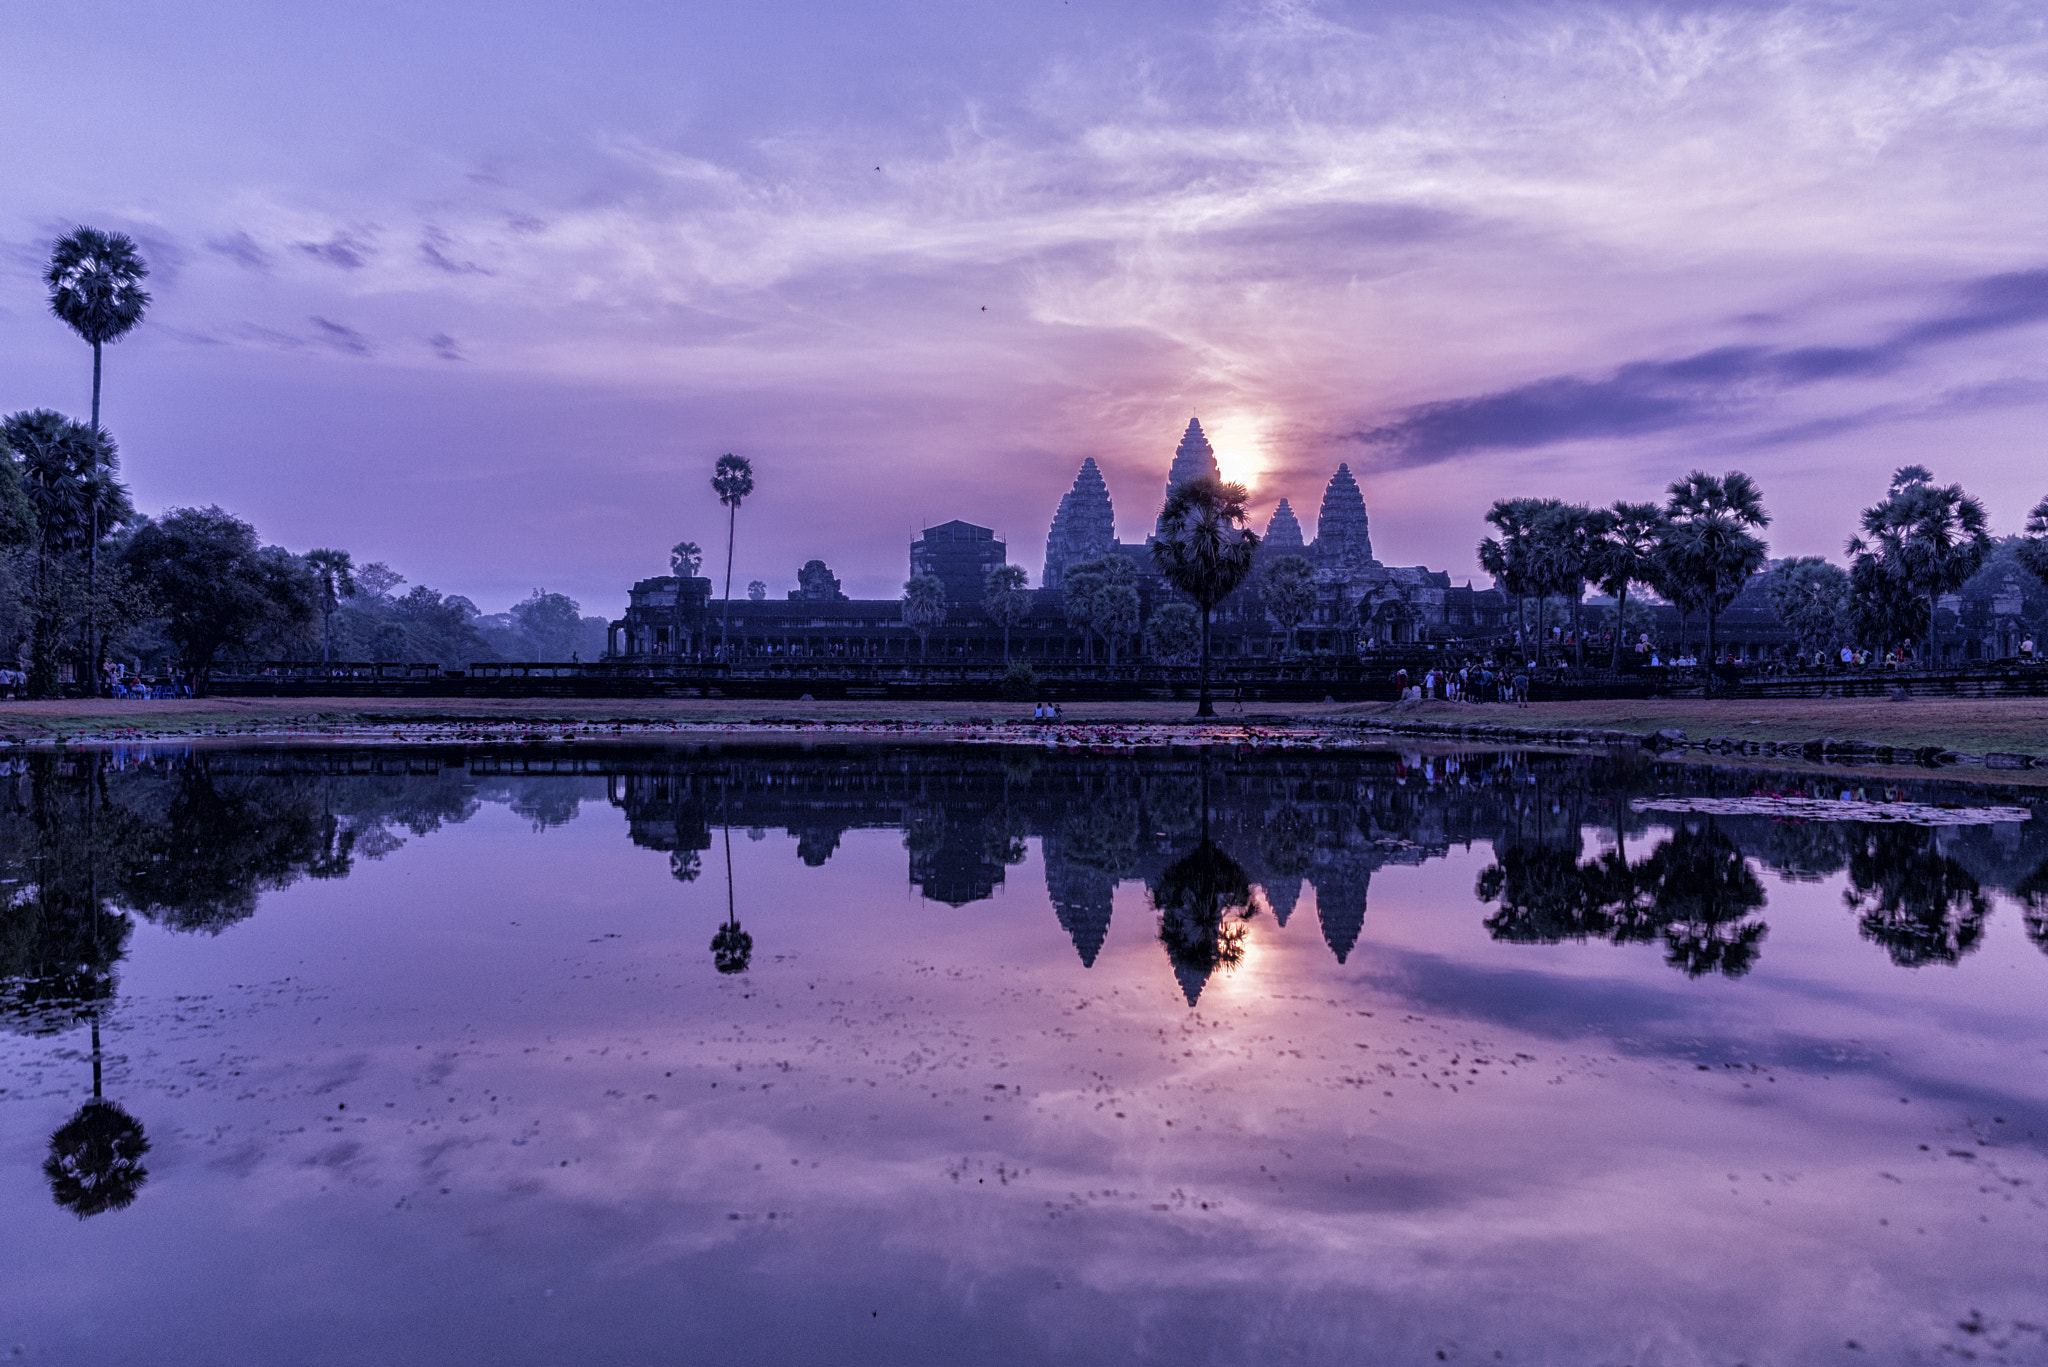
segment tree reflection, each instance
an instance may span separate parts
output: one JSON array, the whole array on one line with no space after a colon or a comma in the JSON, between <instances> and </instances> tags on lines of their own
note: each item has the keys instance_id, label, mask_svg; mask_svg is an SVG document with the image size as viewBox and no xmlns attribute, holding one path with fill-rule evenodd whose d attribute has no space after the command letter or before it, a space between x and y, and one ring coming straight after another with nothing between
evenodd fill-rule
<instances>
[{"instance_id":1,"label":"tree reflection","mask_svg":"<svg viewBox=\"0 0 2048 1367\"><path fill-rule=\"evenodd\" d=\"M1633 885L1649 894L1648 921L1655 925L1667 948L1666 962L1695 978L1716 972L1731 978L1744 975L1753 965L1768 926L1750 916L1766 904L1764 887L1735 843L1710 820L1702 830L1682 828L1660 845L1636 871Z\"/></svg>"},{"instance_id":2,"label":"tree reflection","mask_svg":"<svg viewBox=\"0 0 2048 1367\"><path fill-rule=\"evenodd\" d=\"M1494 940L1511 943L1544 944L1603 939L1615 944L1663 942L1668 964L1695 978L1714 973L1737 978L1752 968L1768 926L1750 915L1766 904L1764 888L1735 842L1710 820L1703 829L1681 828L1658 845L1645 860L1631 866L1619 849L1582 863L1572 847L1520 843L1508 846L1479 877L1475 891L1482 902L1498 903L1501 909L1483 923Z\"/></svg>"},{"instance_id":3,"label":"tree reflection","mask_svg":"<svg viewBox=\"0 0 2048 1367\"><path fill-rule=\"evenodd\" d=\"M1159 937L1190 1007L1195 1005L1206 983L1216 970L1234 967L1243 960L1248 920L1253 913L1251 885L1244 868L1206 837L1191 851L1167 867L1152 890L1151 903L1159 915Z\"/></svg>"},{"instance_id":4,"label":"tree reflection","mask_svg":"<svg viewBox=\"0 0 2048 1367\"><path fill-rule=\"evenodd\" d=\"M722 833L728 897L728 920L715 933L710 945L716 971L722 975L744 974L750 968L753 939L737 922L730 838L731 828L729 816L722 810Z\"/></svg>"},{"instance_id":5,"label":"tree reflection","mask_svg":"<svg viewBox=\"0 0 2048 1367\"><path fill-rule=\"evenodd\" d=\"M56 1202L83 1218L131 1205L149 1174L141 1162L150 1146L141 1123L120 1106L102 1096L102 1060L99 1025L96 1013L92 1021L93 1096L74 1116L51 1135L43 1169Z\"/></svg>"},{"instance_id":6,"label":"tree reflection","mask_svg":"<svg viewBox=\"0 0 2048 1367\"><path fill-rule=\"evenodd\" d=\"M1845 905L1860 913L1859 928L1864 937L1884 947L1895 965L1915 968L1934 963L1954 964L1979 943L1991 905L1978 880L1957 861L1943 854L1932 829L1900 825L1869 825L1850 854Z\"/></svg>"}]
</instances>

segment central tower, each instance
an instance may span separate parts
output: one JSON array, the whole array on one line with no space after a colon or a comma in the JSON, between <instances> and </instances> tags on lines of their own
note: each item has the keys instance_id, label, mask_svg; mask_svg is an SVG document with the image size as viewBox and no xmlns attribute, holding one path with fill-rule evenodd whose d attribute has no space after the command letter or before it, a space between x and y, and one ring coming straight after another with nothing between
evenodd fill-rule
<instances>
[{"instance_id":1,"label":"central tower","mask_svg":"<svg viewBox=\"0 0 2048 1367\"><path fill-rule=\"evenodd\" d=\"M1204 433L1198 420L1192 417L1178 446L1168 475L1166 492L1170 494L1173 488L1190 480L1206 476L1220 479L1220 468L1211 445Z\"/></svg>"}]
</instances>

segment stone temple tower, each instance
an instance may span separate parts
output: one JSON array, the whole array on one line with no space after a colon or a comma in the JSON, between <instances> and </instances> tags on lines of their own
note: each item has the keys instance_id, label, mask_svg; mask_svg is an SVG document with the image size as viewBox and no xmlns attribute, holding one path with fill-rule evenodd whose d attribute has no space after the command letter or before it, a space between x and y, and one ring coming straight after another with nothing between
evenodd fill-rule
<instances>
[{"instance_id":1,"label":"stone temple tower","mask_svg":"<svg viewBox=\"0 0 2048 1367\"><path fill-rule=\"evenodd\" d=\"M1115 544L1115 523L1113 509L1106 485L1093 458L1085 459L1070 491L1062 497L1049 532L1041 586L1050 589L1059 588L1065 567L1096 559L1111 552Z\"/></svg>"},{"instance_id":2,"label":"stone temple tower","mask_svg":"<svg viewBox=\"0 0 2048 1367\"><path fill-rule=\"evenodd\" d=\"M1212 448L1197 419L1192 418L1176 450L1167 481L1167 494L1179 484L1205 476L1220 478L1220 469Z\"/></svg>"},{"instance_id":3,"label":"stone temple tower","mask_svg":"<svg viewBox=\"0 0 2048 1367\"><path fill-rule=\"evenodd\" d=\"M1319 567L1362 569L1375 564L1370 543L1367 512L1361 491L1346 464L1341 464L1329 482L1322 502L1313 557Z\"/></svg>"},{"instance_id":4,"label":"stone temple tower","mask_svg":"<svg viewBox=\"0 0 2048 1367\"><path fill-rule=\"evenodd\" d=\"M1287 499L1283 496L1273 512L1259 548L1261 556L1304 555L1305 545L1300 524Z\"/></svg>"}]
</instances>

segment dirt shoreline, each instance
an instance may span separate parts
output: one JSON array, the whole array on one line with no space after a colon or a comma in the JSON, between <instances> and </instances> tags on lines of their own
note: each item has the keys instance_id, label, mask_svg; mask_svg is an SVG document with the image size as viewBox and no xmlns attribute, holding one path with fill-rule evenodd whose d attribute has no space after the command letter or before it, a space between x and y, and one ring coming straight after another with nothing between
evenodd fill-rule
<instances>
[{"instance_id":1,"label":"dirt shoreline","mask_svg":"<svg viewBox=\"0 0 2048 1367\"><path fill-rule=\"evenodd\" d=\"M834 735L1066 744L1267 743L1278 745L1409 742L1435 745L1643 745L1659 732L1684 732L1687 758L1839 763L1896 769L1940 752L1944 777L2048 783L2048 699L1971 699L1710 701L1686 699L1531 704L1221 704L1214 722L1197 724L1189 702L1115 702L1070 705L1057 727L1035 727L1029 704L975 702L575 699L220 699L205 700L0 702L0 737L9 747L190 742L388 744L394 741L580 741L700 736ZM2031 768L2000 756L2033 756L2043 767ZM1835 741L1835 750L1822 755L1813 742ZM1725 742L1709 752L1695 748L1716 737Z\"/></svg>"}]
</instances>

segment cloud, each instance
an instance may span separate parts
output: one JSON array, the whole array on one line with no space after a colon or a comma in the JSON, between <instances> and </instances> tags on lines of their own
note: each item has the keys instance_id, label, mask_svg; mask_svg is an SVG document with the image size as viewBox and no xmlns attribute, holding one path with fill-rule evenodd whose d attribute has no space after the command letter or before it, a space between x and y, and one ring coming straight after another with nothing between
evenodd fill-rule
<instances>
[{"instance_id":1,"label":"cloud","mask_svg":"<svg viewBox=\"0 0 2048 1367\"><path fill-rule=\"evenodd\" d=\"M427 344L439 358L449 361L463 361L467 359L457 339L445 333L436 333L427 339Z\"/></svg>"},{"instance_id":2,"label":"cloud","mask_svg":"<svg viewBox=\"0 0 2048 1367\"><path fill-rule=\"evenodd\" d=\"M208 250L228 258L246 269L257 271L267 271L273 264L273 257L245 231L237 231L208 239L205 244Z\"/></svg>"},{"instance_id":3,"label":"cloud","mask_svg":"<svg viewBox=\"0 0 2048 1367\"><path fill-rule=\"evenodd\" d=\"M1727 346L1674 360L1630 362L1594 379L1561 374L1493 393L1415 405L1390 422L1346 434L1345 439L1384 449L1397 465L1422 465L1483 449L1528 449L1565 442L1647 435L1724 420L1762 406L1782 391L1816 384L1890 374L1935 346L2048 321L2048 269L2000 274L1951 286L1949 307L1894 329L1874 344L1790 347ZM1816 419L1772 432L1764 440L1771 444L1838 433L1865 423L1841 417ZM1901 405L1891 404L1869 410L1869 422L1900 413ZM2012 403L2013 389L2003 385L1996 391L1999 403Z\"/></svg>"},{"instance_id":4,"label":"cloud","mask_svg":"<svg viewBox=\"0 0 2048 1367\"><path fill-rule=\"evenodd\" d=\"M310 320L320 332L320 340L335 350L351 355L370 356L373 350L367 338L355 329L319 316L312 316Z\"/></svg>"},{"instance_id":5,"label":"cloud","mask_svg":"<svg viewBox=\"0 0 2048 1367\"><path fill-rule=\"evenodd\" d=\"M323 242L301 242L297 244L301 251L323 262L348 270L361 270L374 254L374 248L366 236L348 232L337 232Z\"/></svg>"},{"instance_id":6,"label":"cloud","mask_svg":"<svg viewBox=\"0 0 2048 1367\"><path fill-rule=\"evenodd\" d=\"M430 226L425 229L419 248L421 258L437 269L449 274L494 274L490 270L474 262L451 257L446 249L453 246L453 237L441 228Z\"/></svg>"}]
</instances>

